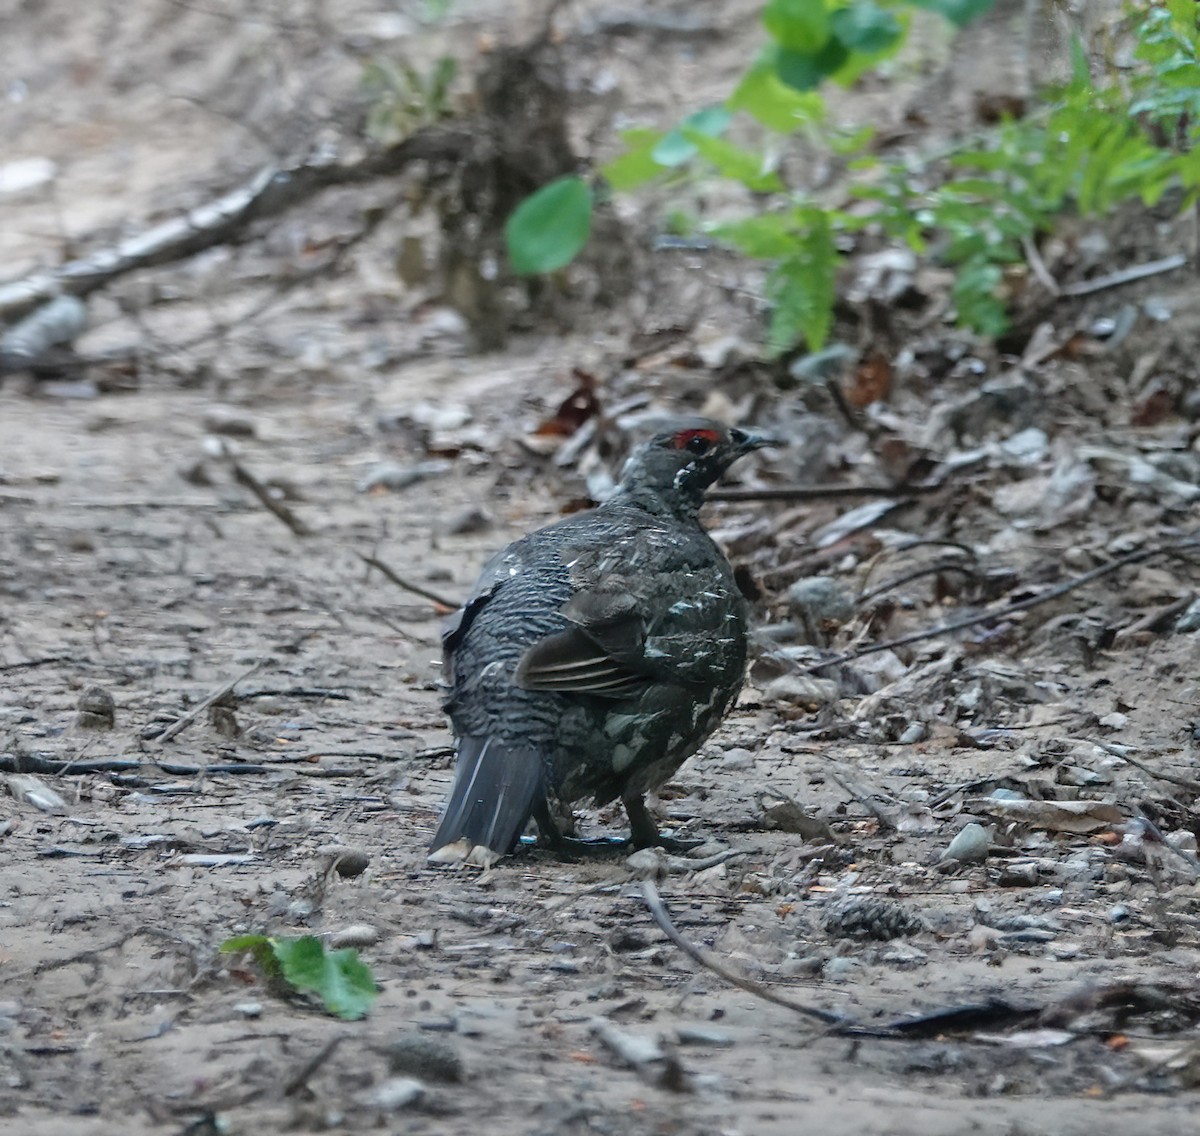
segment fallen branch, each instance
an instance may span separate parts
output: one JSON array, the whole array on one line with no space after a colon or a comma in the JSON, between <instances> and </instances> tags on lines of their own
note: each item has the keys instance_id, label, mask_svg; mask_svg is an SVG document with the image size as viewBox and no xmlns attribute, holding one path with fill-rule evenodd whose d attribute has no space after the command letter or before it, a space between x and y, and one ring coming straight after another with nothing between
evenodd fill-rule
<instances>
[{"instance_id":1,"label":"fallen branch","mask_svg":"<svg viewBox=\"0 0 1200 1136\"><path fill-rule=\"evenodd\" d=\"M236 481L250 490L259 502L290 529L296 536L305 537L312 534L312 530L282 501L275 498L261 482L235 459L226 446L224 454Z\"/></svg>"},{"instance_id":2,"label":"fallen branch","mask_svg":"<svg viewBox=\"0 0 1200 1136\"><path fill-rule=\"evenodd\" d=\"M292 758L286 761L267 763L216 763L208 765L139 759L79 759L61 760L43 757L39 755L0 753L0 772L41 774L51 776L71 776L102 773L137 773L153 770L179 777L227 775L266 775L283 771L316 778L362 777L362 768L321 767L303 758ZM321 756L350 756L342 753Z\"/></svg>"},{"instance_id":3,"label":"fallen branch","mask_svg":"<svg viewBox=\"0 0 1200 1136\"><path fill-rule=\"evenodd\" d=\"M933 492L941 485L913 485L891 486L803 486L791 485L749 488L721 488L710 490L704 498L712 502L778 501L802 501L868 497L902 497Z\"/></svg>"},{"instance_id":4,"label":"fallen branch","mask_svg":"<svg viewBox=\"0 0 1200 1136\"><path fill-rule=\"evenodd\" d=\"M167 727L152 739L164 743L172 739L195 720L198 716L214 704L231 693L235 686L261 669L266 660L260 660L243 673L225 683L206 698Z\"/></svg>"},{"instance_id":5,"label":"fallen branch","mask_svg":"<svg viewBox=\"0 0 1200 1136\"><path fill-rule=\"evenodd\" d=\"M828 1025L843 1026L847 1024L846 1019L837 1014L805 1005L777 993L766 985L755 982L740 975L711 958L683 937L673 924L653 881L648 879L642 881L643 898L656 923L670 941L695 962L738 988L757 997L819 1021Z\"/></svg>"},{"instance_id":6,"label":"fallen branch","mask_svg":"<svg viewBox=\"0 0 1200 1136\"><path fill-rule=\"evenodd\" d=\"M369 556L360 552L359 557L365 564L379 571L393 583L402 589L432 602L445 610L446 615L456 610L462 605L430 590L405 579L398 574L388 565L374 556Z\"/></svg>"},{"instance_id":7,"label":"fallen branch","mask_svg":"<svg viewBox=\"0 0 1200 1136\"><path fill-rule=\"evenodd\" d=\"M832 666L844 664L873 653L890 650L952 633L1028 610L1062 596L1076 589L1130 565L1137 564L1161 555L1171 555L1184 549L1200 545L1200 536L1194 534L1168 545L1160 545L1153 548L1137 550L1090 571L1070 579L1026 599L1010 603L1001 608L987 609L970 616L892 639L874 643L834 657L798 668L798 673L810 673Z\"/></svg>"},{"instance_id":8,"label":"fallen branch","mask_svg":"<svg viewBox=\"0 0 1200 1136\"><path fill-rule=\"evenodd\" d=\"M244 184L206 204L105 249L47 271L0 286L0 319L10 321L60 295L85 296L132 271L176 261L218 244L235 242L254 220L280 215L327 188L361 183L392 175L416 161L453 162L463 159L474 143L474 133L469 123L453 130L442 127L422 129L398 144L354 162L340 164L313 157L291 165L269 165Z\"/></svg>"},{"instance_id":9,"label":"fallen branch","mask_svg":"<svg viewBox=\"0 0 1200 1136\"><path fill-rule=\"evenodd\" d=\"M1175 270L1186 265L1189 258L1184 254L1175 254L1158 260L1116 271L1106 275L1078 282L1061 287L1059 294L1063 296L1076 297L1083 296Z\"/></svg>"}]
</instances>

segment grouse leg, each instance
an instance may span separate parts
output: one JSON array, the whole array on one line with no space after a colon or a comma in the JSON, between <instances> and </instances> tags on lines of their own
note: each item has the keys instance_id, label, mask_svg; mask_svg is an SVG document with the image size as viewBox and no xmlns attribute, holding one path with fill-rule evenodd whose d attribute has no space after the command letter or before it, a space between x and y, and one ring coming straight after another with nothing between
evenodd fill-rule
<instances>
[{"instance_id":1,"label":"grouse leg","mask_svg":"<svg viewBox=\"0 0 1200 1136\"><path fill-rule=\"evenodd\" d=\"M642 793L629 793L621 798L631 827L631 840L636 849L658 846L675 853L685 852L702 844L703 840L693 839L680 839L661 835L645 804Z\"/></svg>"}]
</instances>

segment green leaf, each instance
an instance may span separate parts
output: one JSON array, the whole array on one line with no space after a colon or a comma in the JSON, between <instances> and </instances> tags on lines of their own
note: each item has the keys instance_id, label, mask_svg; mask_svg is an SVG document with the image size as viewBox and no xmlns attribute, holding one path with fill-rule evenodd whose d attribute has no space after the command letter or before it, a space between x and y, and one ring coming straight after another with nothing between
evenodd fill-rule
<instances>
[{"instance_id":1,"label":"green leaf","mask_svg":"<svg viewBox=\"0 0 1200 1136\"><path fill-rule=\"evenodd\" d=\"M643 129L632 129L622 133L621 138L628 149L601 168L600 173L615 190L629 190L650 181L663 174L663 167L653 159L653 151L663 137L662 131Z\"/></svg>"},{"instance_id":2,"label":"green leaf","mask_svg":"<svg viewBox=\"0 0 1200 1136\"><path fill-rule=\"evenodd\" d=\"M969 327L982 334L993 337L1001 334L1008 328L1008 318L1006 310L997 293L1002 277L1002 269L981 256L966 263L959 269L952 292L960 324Z\"/></svg>"},{"instance_id":3,"label":"green leaf","mask_svg":"<svg viewBox=\"0 0 1200 1136\"><path fill-rule=\"evenodd\" d=\"M281 979L294 989L316 993L330 1012L346 1020L358 1020L368 1012L378 992L373 975L352 948L328 952L321 941L313 936L291 937L269 937L262 935L245 935L228 939L219 946L223 953L250 953L268 978Z\"/></svg>"},{"instance_id":4,"label":"green leaf","mask_svg":"<svg viewBox=\"0 0 1200 1136\"><path fill-rule=\"evenodd\" d=\"M780 260L790 255L795 250L796 240L791 221L783 214L759 214L736 221L710 225L705 228L715 239L738 249L748 256L759 259Z\"/></svg>"},{"instance_id":5,"label":"green leaf","mask_svg":"<svg viewBox=\"0 0 1200 1136\"><path fill-rule=\"evenodd\" d=\"M378 993L374 979L369 968L358 959L357 952L350 948L328 952L320 940L310 935L294 939L273 939L272 943L282 968L283 977L295 988L315 992L330 1012L345 1020L358 1020L366 1015Z\"/></svg>"},{"instance_id":6,"label":"green leaf","mask_svg":"<svg viewBox=\"0 0 1200 1136\"><path fill-rule=\"evenodd\" d=\"M813 53L826 43L830 34L830 22L825 0L770 0L762 14L762 20L770 34L783 48L802 53Z\"/></svg>"},{"instance_id":7,"label":"green leaf","mask_svg":"<svg viewBox=\"0 0 1200 1136\"><path fill-rule=\"evenodd\" d=\"M871 55L886 51L898 42L902 34L901 24L893 14L880 7L872 0L861 0L846 7L838 9L832 13L830 20L832 34L849 50Z\"/></svg>"},{"instance_id":8,"label":"green leaf","mask_svg":"<svg viewBox=\"0 0 1200 1136\"><path fill-rule=\"evenodd\" d=\"M814 90L823 80L838 71L850 57L850 51L837 39L831 39L815 52L807 53L785 48L780 50L776 58L776 74L784 84L798 91Z\"/></svg>"},{"instance_id":9,"label":"green leaf","mask_svg":"<svg viewBox=\"0 0 1200 1136\"><path fill-rule=\"evenodd\" d=\"M585 245L590 234L593 199L592 189L578 176L566 176L549 183L524 200L509 217L505 227L505 235L509 258L514 271L523 275L553 272L569 264Z\"/></svg>"},{"instance_id":10,"label":"green leaf","mask_svg":"<svg viewBox=\"0 0 1200 1136\"><path fill-rule=\"evenodd\" d=\"M914 6L936 12L959 27L964 26L990 10L997 0L908 0Z\"/></svg>"},{"instance_id":11,"label":"green leaf","mask_svg":"<svg viewBox=\"0 0 1200 1136\"><path fill-rule=\"evenodd\" d=\"M730 110L723 105L716 105L701 110L687 117L679 127L667 133L652 150L652 159L662 167L672 168L683 164L695 157L699 148L685 135L688 131L715 138L727 128L732 117Z\"/></svg>"},{"instance_id":12,"label":"green leaf","mask_svg":"<svg viewBox=\"0 0 1200 1136\"><path fill-rule=\"evenodd\" d=\"M755 192L780 192L785 188L777 173L764 170L763 159L722 139L709 137L693 130L684 129L684 136L695 148L699 155L707 160L723 175L739 182Z\"/></svg>"},{"instance_id":13,"label":"green leaf","mask_svg":"<svg viewBox=\"0 0 1200 1136\"><path fill-rule=\"evenodd\" d=\"M744 110L769 129L782 133L790 133L800 125L822 119L825 109L824 100L814 92L799 92L783 83L776 72L778 50L773 48L762 54L746 72L726 104L732 110Z\"/></svg>"},{"instance_id":14,"label":"green leaf","mask_svg":"<svg viewBox=\"0 0 1200 1136\"><path fill-rule=\"evenodd\" d=\"M231 938L223 942L220 946L221 953L251 953L260 969L269 977L276 977L282 972L275 955L271 940L267 936L250 934Z\"/></svg>"},{"instance_id":15,"label":"green leaf","mask_svg":"<svg viewBox=\"0 0 1200 1136\"><path fill-rule=\"evenodd\" d=\"M768 297L774 305L768 335L769 345L774 352L786 351L803 340L810 351L820 351L831 329L838 257L828 216L821 209L800 210L807 223L807 231L798 237L794 254L782 261L768 278L766 288Z\"/></svg>"}]
</instances>

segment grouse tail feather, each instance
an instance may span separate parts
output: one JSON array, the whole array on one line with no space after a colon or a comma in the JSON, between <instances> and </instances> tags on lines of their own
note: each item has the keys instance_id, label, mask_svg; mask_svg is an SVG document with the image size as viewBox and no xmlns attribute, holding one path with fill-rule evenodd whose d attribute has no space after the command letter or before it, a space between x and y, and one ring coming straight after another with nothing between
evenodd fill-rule
<instances>
[{"instance_id":1,"label":"grouse tail feather","mask_svg":"<svg viewBox=\"0 0 1200 1136\"><path fill-rule=\"evenodd\" d=\"M470 863L486 867L511 851L529 820L536 802L544 795L543 764L537 751L504 744L494 737L468 735L459 740L455 779L428 857L434 863Z\"/></svg>"}]
</instances>

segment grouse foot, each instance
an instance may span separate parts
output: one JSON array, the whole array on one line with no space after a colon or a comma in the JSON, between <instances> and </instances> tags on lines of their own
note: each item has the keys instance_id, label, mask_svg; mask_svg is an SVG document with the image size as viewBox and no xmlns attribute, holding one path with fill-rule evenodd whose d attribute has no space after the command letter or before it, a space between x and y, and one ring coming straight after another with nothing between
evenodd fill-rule
<instances>
[{"instance_id":1,"label":"grouse foot","mask_svg":"<svg viewBox=\"0 0 1200 1136\"><path fill-rule=\"evenodd\" d=\"M640 793L632 793L623 797L622 801L631 826L631 841L635 849L651 847L661 847L669 852L683 853L700 845L705 841L698 839L684 839L661 835L655 824Z\"/></svg>"}]
</instances>

